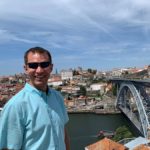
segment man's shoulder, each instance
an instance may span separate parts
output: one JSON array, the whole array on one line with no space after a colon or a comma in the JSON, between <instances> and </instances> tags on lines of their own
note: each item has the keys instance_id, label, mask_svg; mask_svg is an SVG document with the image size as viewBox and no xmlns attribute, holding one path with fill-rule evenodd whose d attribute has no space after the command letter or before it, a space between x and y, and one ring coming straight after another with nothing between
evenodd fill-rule
<instances>
[{"instance_id":1,"label":"man's shoulder","mask_svg":"<svg viewBox=\"0 0 150 150\"><path fill-rule=\"evenodd\" d=\"M13 101L17 101L19 99L20 102L20 98L24 98L27 94L26 90L24 88L21 90L13 96L10 100Z\"/></svg>"},{"instance_id":2,"label":"man's shoulder","mask_svg":"<svg viewBox=\"0 0 150 150\"><path fill-rule=\"evenodd\" d=\"M19 105L24 101L26 96L27 96L27 94L24 89L24 88L21 90L9 99L7 103L6 103L4 107L12 106L15 105L15 106Z\"/></svg>"}]
</instances>

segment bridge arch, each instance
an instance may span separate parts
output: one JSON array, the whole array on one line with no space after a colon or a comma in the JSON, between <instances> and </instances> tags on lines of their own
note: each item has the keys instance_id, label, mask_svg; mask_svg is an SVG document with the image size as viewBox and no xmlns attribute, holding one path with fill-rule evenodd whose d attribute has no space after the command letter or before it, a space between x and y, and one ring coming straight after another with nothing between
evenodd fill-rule
<instances>
[{"instance_id":1,"label":"bridge arch","mask_svg":"<svg viewBox=\"0 0 150 150\"><path fill-rule=\"evenodd\" d=\"M129 119L137 128L142 134L144 137L148 138L149 136L149 126L150 128L148 117L146 113L140 93L135 85L131 82L122 82L117 95L116 106L118 108L126 115ZM127 96L128 92L129 93L131 94L133 99L135 100L135 104L137 108L138 114L138 115L134 112L136 111L131 108L131 100L130 102Z\"/></svg>"}]
</instances>

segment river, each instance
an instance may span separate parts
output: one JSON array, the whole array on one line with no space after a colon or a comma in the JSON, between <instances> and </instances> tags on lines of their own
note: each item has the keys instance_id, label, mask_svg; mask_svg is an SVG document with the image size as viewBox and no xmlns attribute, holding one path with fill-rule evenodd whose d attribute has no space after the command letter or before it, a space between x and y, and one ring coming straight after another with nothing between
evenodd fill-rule
<instances>
[{"instance_id":1,"label":"river","mask_svg":"<svg viewBox=\"0 0 150 150\"><path fill-rule=\"evenodd\" d=\"M70 118L68 125L68 129L70 137L71 145L71 150L84 150L84 147L95 142L99 140L96 136L100 129L101 130L106 130L115 131L115 129L121 126L125 125L129 127L136 137L137 135L138 134L136 130L132 125L127 119L124 115L121 114L105 115L85 113L86 114L69 114L69 118Z\"/></svg>"}]
</instances>

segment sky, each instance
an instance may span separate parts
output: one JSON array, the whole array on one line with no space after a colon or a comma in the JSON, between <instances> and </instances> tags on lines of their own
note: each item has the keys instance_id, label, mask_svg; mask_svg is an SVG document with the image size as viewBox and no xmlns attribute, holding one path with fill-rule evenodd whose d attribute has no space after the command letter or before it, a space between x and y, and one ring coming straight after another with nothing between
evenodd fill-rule
<instances>
[{"instance_id":1,"label":"sky","mask_svg":"<svg viewBox=\"0 0 150 150\"><path fill-rule=\"evenodd\" d=\"M80 67L84 69L91 68L96 69L99 71L104 71L111 70L114 68L119 68L136 67L140 68L150 64L150 0L73 0L23 0L25 1L17 0L0 0L0 72L0 76L7 75L11 75L24 72L23 67L23 59L25 51L32 47L39 46L48 49L51 53L53 58L54 70L60 71L63 69L74 69Z\"/></svg>"}]
</instances>

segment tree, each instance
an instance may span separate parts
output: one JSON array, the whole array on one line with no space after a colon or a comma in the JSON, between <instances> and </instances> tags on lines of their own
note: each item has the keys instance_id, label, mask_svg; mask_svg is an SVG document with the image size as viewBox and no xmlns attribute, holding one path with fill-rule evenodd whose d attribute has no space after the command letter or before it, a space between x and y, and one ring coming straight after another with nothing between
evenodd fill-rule
<instances>
[{"instance_id":1,"label":"tree","mask_svg":"<svg viewBox=\"0 0 150 150\"><path fill-rule=\"evenodd\" d=\"M92 72L94 74L96 74L97 70L93 69Z\"/></svg>"},{"instance_id":2,"label":"tree","mask_svg":"<svg viewBox=\"0 0 150 150\"><path fill-rule=\"evenodd\" d=\"M115 96L117 96L117 87L118 86L114 85L112 87L112 94Z\"/></svg>"},{"instance_id":3,"label":"tree","mask_svg":"<svg viewBox=\"0 0 150 150\"><path fill-rule=\"evenodd\" d=\"M97 70L95 69L88 68L87 71L92 74L96 74Z\"/></svg>"},{"instance_id":4,"label":"tree","mask_svg":"<svg viewBox=\"0 0 150 150\"><path fill-rule=\"evenodd\" d=\"M78 71L74 69L73 72L73 77L75 75L79 75L79 72Z\"/></svg>"},{"instance_id":5,"label":"tree","mask_svg":"<svg viewBox=\"0 0 150 150\"><path fill-rule=\"evenodd\" d=\"M86 96L87 92L85 87L84 86L80 86L80 90L78 92L79 96L80 95Z\"/></svg>"},{"instance_id":6,"label":"tree","mask_svg":"<svg viewBox=\"0 0 150 150\"><path fill-rule=\"evenodd\" d=\"M112 139L115 141L119 141L126 138L130 138L134 137L132 133L130 131L126 126L123 126L118 128L117 127L114 138Z\"/></svg>"},{"instance_id":7,"label":"tree","mask_svg":"<svg viewBox=\"0 0 150 150\"><path fill-rule=\"evenodd\" d=\"M90 68L89 68L86 70L90 73L92 73L92 69Z\"/></svg>"}]
</instances>

